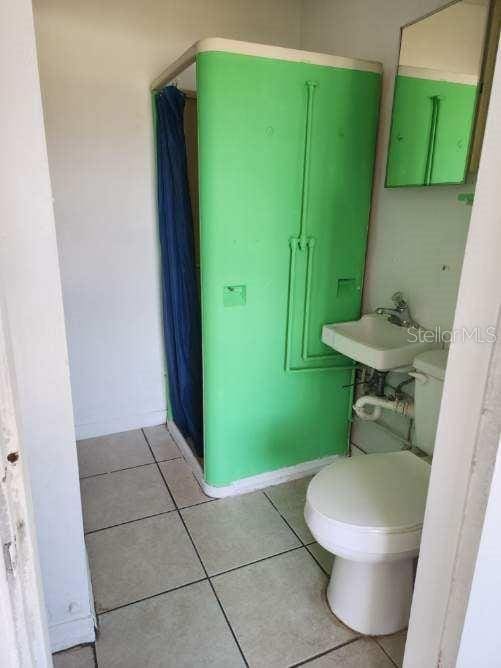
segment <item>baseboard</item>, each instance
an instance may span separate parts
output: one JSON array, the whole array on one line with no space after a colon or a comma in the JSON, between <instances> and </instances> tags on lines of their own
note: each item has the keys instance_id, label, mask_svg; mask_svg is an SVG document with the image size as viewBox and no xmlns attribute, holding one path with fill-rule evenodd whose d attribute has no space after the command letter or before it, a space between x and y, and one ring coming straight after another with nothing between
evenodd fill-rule
<instances>
[{"instance_id":1,"label":"baseboard","mask_svg":"<svg viewBox=\"0 0 501 668\"><path fill-rule=\"evenodd\" d=\"M49 625L49 635L52 653L83 644L95 642L95 632L94 621L91 615L87 615L86 617L74 619L70 619L66 621Z\"/></svg>"},{"instance_id":2,"label":"baseboard","mask_svg":"<svg viewBox=\"0 0 501 668\"><path fill-rule=\"evenodd\" d=\"M86 544L85 549L88 583L88 591L90 608L90 612L93 622L95 630L98 628L98 620L95 605L90 567L90 561L89 559L87 546Z\"/></svg>"},{"instance_id":3,"label":"baseboard","mask_svg":"<svg viewBox=\"0 0 501 668\"><path fill-rule=\"evenodd\" d=\"M223 486L212 486L205 481L202 468L188 444L174 422L168 420L167 425L170 433L187 461L190 465L205 494L214 498L222 498L251 492L314 474L340 457L340 455L332 455L275 470L244 478Z\"/></svg>"},{"instance_id":4,"label":"baseboard","mask_svg":"<svg viewBox=\"0 0 501 668\"><path fill-rule=\"evenodd\" d=\"M76 435L77 440L102 436L109 434L163 424L165 424L167 417L167 411L161 410L112 418L107 420L78 424L75 425Z\"/></svg>"},{"instance_id":5,"label":"baseboard","mask_svg":"<svg viewBox=\"0 0 501 668\"><path fill-rule=\"evenodd\" d=\"M214 486L207 484L204 480L200 481L204 492L209 496L217 498L222 498L247 493L293 480L305 477L316 473L339 458L338 454L329 456L268 472L240 479L228 485L222 486Z\"/></svg>"},{"instance_id":6,"label":"baseboard","mask_svg":"<svg viewBox=\"0 0 501 668\"><path fill-rule=\"evenodd\" d=\"M184 457L191 467L195 476L202 486L204 479L204 473L201 465L187 442L177 426L172 420L167 420L167 428Z\"/></svg>"}]
</instances>

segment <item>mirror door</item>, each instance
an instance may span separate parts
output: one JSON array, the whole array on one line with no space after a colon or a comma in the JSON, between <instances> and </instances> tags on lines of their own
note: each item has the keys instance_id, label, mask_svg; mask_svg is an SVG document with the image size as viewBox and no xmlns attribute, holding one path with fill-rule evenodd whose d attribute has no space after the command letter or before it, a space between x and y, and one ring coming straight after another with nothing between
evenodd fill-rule
<instances>
[{"instance_id":1,"label":"mirror door","mask_svg":"<svg viewBox=\"0 0 501 668\"><path fill-rule=\"evenodd\" d=\"M402 28L399 62L395 83L393 108L385 187L420 186L463 183L466 177L475 122L481 77L486 29L489 15L489 0L462 0Z\"/></svg>"}]
</instances>

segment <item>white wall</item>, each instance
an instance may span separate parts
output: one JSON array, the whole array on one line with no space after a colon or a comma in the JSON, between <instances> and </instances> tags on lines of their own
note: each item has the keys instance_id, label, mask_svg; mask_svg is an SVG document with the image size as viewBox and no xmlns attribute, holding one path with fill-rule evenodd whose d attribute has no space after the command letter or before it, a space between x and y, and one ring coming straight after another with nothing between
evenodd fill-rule
<instances>
[{"instance_id":1,"label":"white wall","mask_svg":"<svg viewBox=\"0 0 501 668\"><path fill-rule=\"evenodd\" d=\"M92 640L94 636L89 597L89 585L83 533L61 288L52 202L35 47L35 37L30 0L8 0L0 4L0 78L5 95L0 106L1 149L0 154L0 300L11 349L18 401L19 429L31 483L38 547L52 644L54 649Z\"/></svg>"},{"instance_id":2,"label":"white wall","mask_svg":"<svg viewBox=\"0 0 501 668\"><path fill-rule=\"evenodd\" d=\"M373 311L376 307L391 305L390 296L397 289L402 290L409 300L413 317L424 326L450 328L452 324L471 208L456 200L459 193L472 191L473 186L441 186L425 188L384 189L384 183L392 104L393 84L399 53L400 27L446 4L438 0L401 0L397 3L390 0L349 0L309 0L305 5L302 34L302 48L381 61L384 69L381 111L364 291L364 312ZM401 444L373 425L363 425L352 432L353 441L368 451L400 449ZM389 423L403 435L407 430L401 419L388 418Z\"/></svg>"},{"instance_id":3,"label":"white wall","mask_svg":"<svg viewBox=\"0 0 501 668\"><path fill-rule=\"evenodd\" d=\"M162 422L166 405L160 311L151 111L149 84L159 72L197 39L207 36L229 37L299 47L301 0L183 0L124 0L120 2L49 0L35 0L36 24L50 164L54 195L77 436L86 437Z\"/></svg>"}]
</instances>

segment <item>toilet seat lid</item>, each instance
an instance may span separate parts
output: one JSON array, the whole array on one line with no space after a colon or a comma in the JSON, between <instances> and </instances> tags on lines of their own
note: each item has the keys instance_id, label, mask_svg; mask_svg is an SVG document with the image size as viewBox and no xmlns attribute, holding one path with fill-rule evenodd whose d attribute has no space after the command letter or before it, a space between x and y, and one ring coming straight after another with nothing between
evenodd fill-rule
<instances>
[{"instance_id":1,"label":"toilet seat lid","mask_svg":"<svg viewBox=\"0 0 501 668\"><path fill-rule=\"evenodd\" d=\"M307 493L307 499L312 509L334 522L350 525L359 530L384 533L398 531L408 531L420 528L423 522L430 471L431 466L409 451L380 454L362 455L339 460L320 471L311 481Z\"/></svg>"}]
</instances>

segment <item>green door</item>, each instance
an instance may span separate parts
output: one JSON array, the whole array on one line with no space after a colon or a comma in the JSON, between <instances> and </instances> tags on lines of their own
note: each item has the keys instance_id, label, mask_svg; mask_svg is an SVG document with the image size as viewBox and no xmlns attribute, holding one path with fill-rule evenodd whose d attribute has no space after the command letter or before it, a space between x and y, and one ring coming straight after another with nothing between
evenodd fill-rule
<instances>
[{"instance_id":1,"label":"green door","mask_svg":"<svg viewBox=\"0 0 501 668\"><path fill-rule=\"evenodd\" d=\"M380 79L379 74L211 51L197 56L204 386L205 476L208 483L217 487L245 477L346 451L351 397L352 363L321 343L321 327L326 323L351 319L359 316L377 122Z\"/></svg>"}]
</instances>

